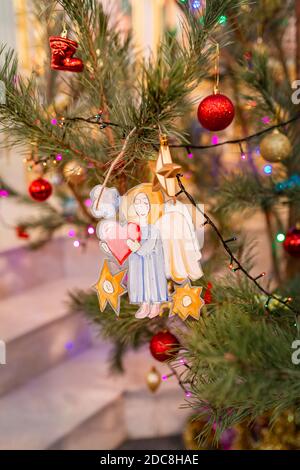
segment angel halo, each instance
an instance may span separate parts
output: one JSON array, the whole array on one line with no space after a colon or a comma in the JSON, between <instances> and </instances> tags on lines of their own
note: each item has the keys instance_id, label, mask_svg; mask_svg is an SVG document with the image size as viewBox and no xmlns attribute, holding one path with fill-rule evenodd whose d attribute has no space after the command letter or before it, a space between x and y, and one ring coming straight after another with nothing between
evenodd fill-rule
<instances>
[{"instance_id":1,"label":"angel halo","mask_svg":"<svg viewBox=\"0 0 300 470\"><path fill-rule=\"evenodd\" d=\"M161 305L172 301L168 291L168 278L178 284L189 284L189 280L195 281L203 275L200 263L201 255L200 247L191 215L186 205L172 199L167 200L165 195L161 190L153 191L152 183L143 183L131 189L121 197L115 188L104 188L101 201L98 208L98 197L101 190L101 185L96 186L91 193L92 206L91 211L95 217L105 219L98 223L97 232L101 248L121 265L128 259L127 287L130 303L140 305L139 309L136 314L137 318L154 317L160 314Z\"/></svg>"}]
</instances>

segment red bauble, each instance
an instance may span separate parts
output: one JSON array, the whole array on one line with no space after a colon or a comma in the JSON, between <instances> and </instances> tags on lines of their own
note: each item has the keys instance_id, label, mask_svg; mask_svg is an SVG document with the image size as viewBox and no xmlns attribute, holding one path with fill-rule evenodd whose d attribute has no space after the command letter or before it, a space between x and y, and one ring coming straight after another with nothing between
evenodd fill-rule
<instances>
[{"instance_id":1,"label":"red bauble","mask_svg":"<svg viewBox=\"0 0 300 470\"><path fill-rule=\"evenodd\" d=\"M285 241L284 241L283 245L286 252L295 257L300 257L300 228L295 227L290 229L286 235Z\"/></svg>"},{"instance_id":2,"label":"red bauble","mask_svg":"<svg viewBox=\"0 0 300 470\"><path fill-rule=\"evenodd\" d=\"M29 192L32 198L37 201L42 202L46 200L52 193L52 186L47 180L42 178L38 178L31 183L29 187Z\"/></svg>"},{"instance_id":3,"label":"red bauble","mask_svg":"<svg viewBox=\"0 0 300 470\"><path fill-rule=\"evenodd\" d=\"M210 95L203 99L199 105L198 110L198 119L201 125L206 129L213 131L220 131L224 129L230 125L233 120L235 113L234 105L230 99L224 95L218 93Z\"/></svg>"},{"instance_id":4,"label":"red bauble","mask_svg":"<svg viewBox=\"0 0 300 470\"><path fill-rule=\"evenodd\" d=\"M177 350L180 344L177 338L172 334L168 331L162 331L153 336L150 343L150 350L153 357L157 360L161 362L174 358L177 354Z\"/></svg>"},{"instance_id":5,"label":"red bauble","mask_svg":"<svg viewBox=\"0 0 300 470\"><path fill-rule=\"evenodd\" d=\"M18 226L14 229L16 229L16 234L18 238L25 239L29 239L29 235L26 231L22 226Z\"/></svg>"},{"instance_id":6,"label":"red bauble","mask_svg":"<svg viewBox=\"0 0 300 470\"><path fill-rule=\"evenodd\" d=\"M205 290L204 299L205 304L211 304L212 302L212 295L211 290L213 286L212 287L212 283L208 282L206 292Z\"/></svg>"}]
</instances>

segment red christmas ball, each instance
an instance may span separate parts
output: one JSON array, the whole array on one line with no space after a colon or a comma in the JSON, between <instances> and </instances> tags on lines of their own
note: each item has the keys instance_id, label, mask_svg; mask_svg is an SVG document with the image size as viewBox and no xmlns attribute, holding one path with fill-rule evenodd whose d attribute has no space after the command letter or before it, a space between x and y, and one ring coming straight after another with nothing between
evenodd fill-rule
<instances>
[{"instance_id":1,"label":"red christmas ball","mask_svg":"<svg viewBox=\"0 0 300 470\"><path fill-rule=\"evenodd\" d=\"M213 131L220 131L224 129L230 125L233 120L235 113L233 102L226 96L218 93L210 95L203 99L199 105L198 110L198 119L201 125L206 129Z\"/></svg>"},{"instance_id":2,"label":"red christmas ball","mask_svg":"<svg viewBox=\"0 0 300 470\"><path fill-rule=\"evenodd\" d=\"M206 292L205 290L204 299L205 304L211 304L212 302L212 295L211 291L213 286L211 282L208 282Z\"/></svg>"},{"instance_id":3,"label":"red christmas ball","mask_svg":"<svg viewBox=\"0 0 300 470\"><path fill-rule=\"evenodd\" d=\"M177 350L180 344L177 338L172 334L168 331L162 331L153 336L150 343L150 350L153 357L157 360L161 362L174 358L177 354Z\"/></svg>"},{"instance_id":4,"label":"red christmas ball","mask_svg":"<svg viewBox=\"0 0 300 470\"><path fill-rule=\"evenodd\" d=\"M284 241L283 245L286 252L295 257L300 257L300 228L295 227L290 229L286 235L285 241Z\"/></svg>"},{"instance_id":5,"label":"red christmas ball","mask_svg":"<svg viewBox=\"0 0 300 470\"><path fill-rule=\"evenodd\" d=\"M15 228L17 237L23 239L29 239L29 235L25 229L21 226L18 226Z\"/></svg>"},{"instance_id":6,"label":"red christmas ball","mask_svg":"<svg viewBox=\"0 0 300 470\"><path fill-rule=\"evenodd\" d=\"M32 198L37 201L42 202L46 200L52 193L52 186L47 180L42 178L38 178L31 183L29 187L29 192Z\"/></svg>"}]
</instances>

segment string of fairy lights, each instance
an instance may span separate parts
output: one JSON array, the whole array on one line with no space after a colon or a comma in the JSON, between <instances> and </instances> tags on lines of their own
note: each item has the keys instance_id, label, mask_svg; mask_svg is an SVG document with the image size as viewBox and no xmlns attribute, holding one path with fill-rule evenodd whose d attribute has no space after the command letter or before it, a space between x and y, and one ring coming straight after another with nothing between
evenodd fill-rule
<instances>
[{"instance_id":1,"label":"string of fairy lights","mask_svg":"<svg viewBox=\"0 0 300 470\"><path fill-rule=\"evenodd\" d=\"M185 148L190 158L192 154L192 150L206 150L227 145L238 145L241 153L242 159L245 154L242 144L258 138L279 128L283 128L299 120L300 118L300 113L285 121L277 123L250 135L238 138L230 139L221 142L215 141L210 145L197 145L189 143L170 143L169 148ZM211 225L222 243L224 248L230 256L230 263L229 265L233 272L240 270L267 296L266 308L268 307L269 301L272 298L280 303L285 305L289 308L294 311L288 304L291 299L282 301L279 297L274 296L260 286L257 281L266 274L262 273L254 279L235 257L228 244L235 239L224 240L217 228L210 218L205 214L206 223ZM104 120L101 109L97 114L87 118L81 117L64 117L51 119L51 124L63 128L73 122L84 122L91 125L97 125L101 130L109 126L122 128L125 134L126 130L120 124ZM62 153L58 153L55 157L45 157L34 162L34 165L41 164L45 167L52 161L55 166L63 159ZM279 183L277 191L286 189L280 186L292 187L300 183L295 181L296 175L290 178L291 181ZM193 205L197 206L191 195L186 190L180 178L177 179L180 187L180 191L185 194ZM276 237L277 242L281 244L284 240L284 234L278 233ZM76 239L73 246L77 247L81 245ZM4 193L0 195L4 197L8 195ZM91 234L91 226L89 226L89 234ZM70 236L74 236L73 231ZM157 147L160 145L157 142Z\"/></svg>"},{"instance_id":2,"label":"string of fairy lights","mask_svg":"<svg viewBox=\"0 0 300 470\"><path fill-rule=\"evenodd\" d=\"M247 144L250 142L276 130L284 128L296 122L300 119L300 113L298 113L289 119L269 126L268 127L246 136L226 140L220 142L218 136L213 135L212 140L212 144L200 145L189 143L170 143L168 147L178 149L182 148L186 150L188 158L194 158L192 150L208 150L213 149L227 145L237 145L242 159L245 160L247 155L242 144ZM122 129L125 139L127 129L118 123L105 120L103 117L103 111L100 109L98 113L87 118L78 116L70 117L55 118L51 120L51 124L62 128L74 122L84 122L88 124L97 126L102 130L109 126ZM300 182L297 175L292 175L289 180L280 182L276 185L276 191L279 193L284 190L299 186ZM278 232L276 236L276 241L279 243L283 243L285 239L285 233ZM267 176L272 174L272 164L266 164L263 169L264 172ZM270 119L266 117L261 120L266 124L270 124ZM53 160L56 165L56 160L61 160L62 156L63 155L59 154ZM154 149L158 149L159 143L153 145ZM198 153L197 158L205 154ZM45 165L45 159L42 164ZM52 156L48 159L51 160Z\"/></svg>"},{"instance_id":3,"label":"string of fairy lights","mask_svg":"<svg viewBox=\"0 0 300 470\"><path fill-rule=\"evenodd\" d=\"M235 237L225 240L222 235L218 228L211 218L201 209L192 196L186 189L181 179L182 175L178 174L177 179L180 190L176 196L179 196L180 194L184 194L195 208L204 216L205 220L205 224L209 224L212 228L216 234L222 245L224 249L230 257L230 262L229 267L233 273L234 272L241 271L267 298L265 303L265 307L268 311L269 304L272 299L284 306L293 312L297 316L296 321L300 313L289 304L292 300L291 296L284 300L278 296L274 295L268 291L258 283L258 280L266 275L265 271L261 273L254 278L249 272L236 257L230 247L230 243L235 241L238 239Z\"/></svg>"},{"instance_id":4,"label":"string of fairy lights","mask_svg":"<svg viewBox=\"0 0 300 470\"><path fill-rule=\"evenodd\" d=\"M235 256L230 247L229 244L237 239L234 237L226 241L217 227L210 217L206 213L202 213L207 223L212 227L230 258L229 268L234 272L240 271L268 298L264 306L268 309L269 301L272 299L285 306L292 311L298 316L300 312L296 311L289 303L292 299L290 298L283 300L279 297L274 295L266 290L259 284L258 280L265 276L265 273L261 273L257 276L253 277ZM215 140L212 144L206 145L197 145L190 143L170 143L169 148L184 148L190 157L192 150L206 150L227 145L238 145L243 160L245 153L243 147L243 143L247 143L277 129L282 128L294 123L300 119L300 113L285 121L277 123L250 135L238 138L230 139L220 142ZM54 126L58 126L62 128L66 128L70 124L74 122L84 122L90 125L95 125L104 130L107 126L122 128L125 137L127 129L117 123L104 120L102 109L96 114L88 118L80 117L69 117L53 118L50 123ZM180 189L178 195L183 193L196 208L198 210L200 210L192 196L188 193L181 180L181 175L178 175L177 178ZM33 164L41 164L45 167L51 160L56 166L62 159L61 153L53 157L46 157L41 160L36 160ZM279 243L283 241L283 234L279 233L276 238ZM76 247L80 245L76 239L73 245ZM154 147L159 146L159 143L153 145Z\"/></svg>"},{"instance_id":5,"label":"string of fairy lights","mask_svg":"<svg viewBox=\"0 0 300 470\"><path fill-rule=\"evenodd\" d=\"M170 143L169 148L184 148L190 155L192 150L207 150L224 146L225 145L238 145L242 159L245 159L246 153L243 147L243 144L261 137L266 134L278 129L283 128L299 120L300 118L300 113L298 113L287 120L277 123L250 135L219 142L215 137L212 144L202 145L187 143ZM54 125L58 125L63 126L69 122L85 122L88 124L97 125L101 130L109 126L117 127L123 130L125 135L126 129L118 123L103 120L102 110L97 114L87 118L81 117L75 117L55 119L50 122ZM156 146L159 146L159 142L157 142Z\"/></svg>"},{"instance_id":6,"label":"string of fairy lights","mask_svg":"<svg viewBox=\"0 0 300 470\"><path fill-rule=\"evenodd\" d=\"M284 128L296 122L300 119L300 113L299 113L287 120L277 123L250 135L226 140L220 142L218 136L212 135L212 144L200 145L189 143L170 143L168 147L176 149L186 149L187 156L190 160L194 157L193 150L209 150L214 149L228 145L237 145L240 153L241 159L246 161L247 153L242 145L259 138L278 129ZM76 122L84 122L90 125L96 125L102 130L109 126L122 129L125 137L127 131L124 127L117 123L104 120L102 109L96 114L88 118L80 117L63 117L51 119L51 125L66 129L69 124ZM63 157L62 152L55 155L45 156L41 158L24 158L24 162L27 164L27 168L30 172L35 166L42 165L45 169L50 165L56 166L62 161ZM289 180L280 182L276 186L276 190L280 191L294 187L299 186L298 175L292 175ZM271 175L273 171L273 166L269 163L264 165L263 170L266 175ZM280 232L276 238L279 243L283 241ZM159 147L158 141L157 144L152 144L156 151ZM197 158L205 155L205 153L198 153ZM256 147L256 153L259 153L259 147ZM70 153L70 150L64 150L65 153ZM262 122L269 123L269 119Z\"/></svg>"}]
</instances>

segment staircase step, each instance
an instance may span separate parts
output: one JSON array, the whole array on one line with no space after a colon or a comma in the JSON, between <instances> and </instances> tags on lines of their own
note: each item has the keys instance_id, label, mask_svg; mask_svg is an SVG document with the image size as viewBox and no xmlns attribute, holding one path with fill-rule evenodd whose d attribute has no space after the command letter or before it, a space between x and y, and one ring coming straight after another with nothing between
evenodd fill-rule
<instances>
[{"instance_id":1,"label":"staircase step","mask_svg":"<svg viewBox=\"0 0 300 470\"><path fill-rule=\"evenodd\" d=\"M60 278L67 277L65 278L83 277L84 272L94 283L97 278L103 255L96 239L90 239L86 246L78 249L74 248L73 243L73 239L68 238L56 238L45 245L38 250L30 250L25 246L4 251L0 251L0 274L1 278L0 287L0 298L2 299L22 293L48 282L55 281Z\"/></svg>"},{"instance_id":2,"label":"staircase step","mask_svg":"<svg viewBox=\"0 0 300 470\"><path fill-rule=\"evenodd\" d=\"M124 413L128 438L133 439L163 437L181 434L188 416L192 413L188 407L183 408L182 405L186 404L186 398L175 377L169 377L166 381L162 381L160 387L155 393L151 393L147 387L146 382L146 377L149 370L154 366L161 375L166 375L170 374L170 370L165 364L155 361L152 357L149 350L147 346L137 352L133 351L127 354L124 362L127 380L130 385L126 388L124 396L125 404L125 409ZM181 369L177 369L179 373Z\"/></svg>"},{"instance_id":3,"label":"staircase step","mask_svg":"<svg viewBox=\"0 0 300 470\"><path fill-rule=\"evenodd\" d=\"M63 360L87 348L91 343L91 329L83 315L78 313L68 313L66 304L67 296L67 291L71 291L75 287L84 288L91 287L87 279L76 278L72 279L60 279L46 283L15 296L7 298L0 303L0 339L6 343L6 365L1 367L0 384L0 396L13 388L20 385Z\"/></svg>"},{"instance_id":4,"label":"staircase step","mask_svg":"<svg viewBox=\"0 0 300 470\"><path fill-rule=\"evenodd\" d=\"M146 436L147 424L154 420L160 422L162 427L150 425L147 437L179 433L187 412L178 408L185 399L176 382L171 380L163 384L156 394L151 394L145 385L145 376L153 362L147 350L129 354L125 359L126 375L113 375L108 369L109 346L92 348L61 364L32 380L25 385L0 399L0 449L111 449L116 448L129 437L134 437L130 429L135 428L135 435L138 435L139 428L143 429L143 436ZM167 420L162 419L162 415L172 414L172 428L168 429ZM134 400L138 393L139 401L134 411ZM164 372L166 366L159 367L160 373ZM150 414L146 412L149 406ZM131 405L127 408L129 401Z\"/></svg>"},{"instance_id":5,"label":"staircase step","mask_svg":"<svg viewBox=\"0 0 300 470\"><path fill-rule=\"evenodd\" d=\"M69 444L73 433L80 440L85 438L81 433L81 426L86 425L89 430L88 440L98 446L97 431L98 415L103 411L105 417L103 427L105 431L103 438L107 436L107 446L111 442L117 446L124 438L125 432L122 431L122 418L120 410L121 393L117 386L109 388L105 385L105 380L101 375L99 367L106 360L107 352L100 348L93 348L54 368L32 380L19 389L5 396L0 399L0 417L1 429L0 449L46 449L54 446L59 448L64 439L68 439ZM110 428L118 420L118 424L110 434ZM94 425L96 437L91 434Z\"/></svg>"}]
</instances>

